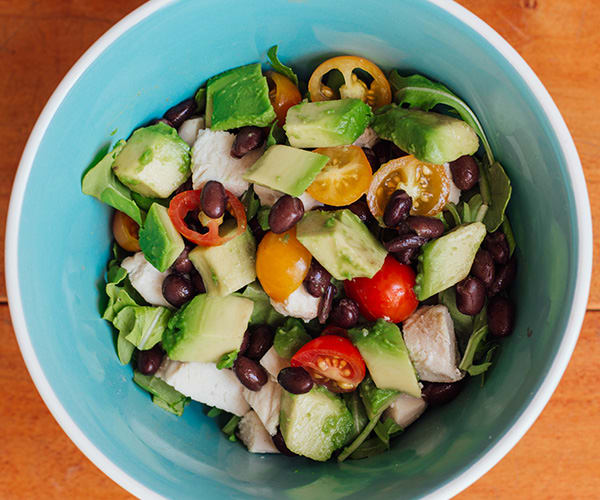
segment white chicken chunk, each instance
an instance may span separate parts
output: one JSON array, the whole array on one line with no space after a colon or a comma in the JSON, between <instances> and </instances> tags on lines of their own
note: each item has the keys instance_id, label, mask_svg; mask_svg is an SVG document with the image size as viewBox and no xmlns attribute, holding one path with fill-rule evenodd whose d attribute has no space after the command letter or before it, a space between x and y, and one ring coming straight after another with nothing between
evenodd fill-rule
<instances>
[{"instance_id":1,"label":"white chicken chunk","mask_svg":"<svg viewBox=\"0 0 600 500\"><path fill-rule=\"evenodd\" d=\"M169 271L161 272L152 266L145 258L143 252L138 252L132 256L125 258L120 265L128 272L129 279L132 285L141 296L150 304L156 306L172 307L165 299L162 292L162 284L166 276L171 273Z\"/></svg>"},{"instance_id":2,"label":"white chicken chunk","mask_svg":"<svg viewBox=\"0 0 600 500\"><path fill-rule=\"evenodd\" d=\"M275 203L284 193L255 184L254 186L254 190L260 201L261 205L272 207ZM318 206L322 206L322 204L313 198L308 192L304 192L299 198L303 203L305 212L307 212Z\"/></svg>"},{"instance_id":3,"label":"white chicken chunk","mask_svg":"<svg viewBox=\"0 0 600 500\"><path fill-rule=\"evenodd\" d=\"M278 382L269 379L267 383L261 387L260 391L252 391L246 388L243 391L244 398L257 415L270 435L276 434L279 421L279 417L281 394L282 389Z\"/></svg>"},{"instance_id":4,"label":"white chicken chunk","mask_svg":"<svg viewBox=\"0 0 600 500\"><path fill-rule=\"evenodd\" d=\"M290 366L289 360L286 359L280 356L275 349L276 348L272 346L264 355L260 360L260 364L264 367L272 378L277 379L278 374L282 369Z\"/></svg>"},{"instance_id":5,"label":"white chicken chunk","mask_svg":"<svg viewBox=\"0 0 600 500\"><path fill-rule=\"evenodd\" d=\"M255 453L279 453L273 442L271 437L254 411L249 411L240 421L238 427L238 436L250 452Z\"/></svg>"},{"instance_id":6,"label":"white chicken chunk","mask_svg":"<svg viewBox=\"0 0 600 500\"><path fill-rule=\"evenodd\" d=\"M232 370L224 369L219 370L214 363L179 362L165 358L155 376L160 378L180 392L196 401L221 409L239 416L245 415L251 409L243 395L244 386L240 382Z\"/></svg>"},{"instance_id":7,"label":"white chicken chunk","mask_svg":"<svg viewBox=\"0 0 600 500\"><path fill-rule=\"evenodd\" d=\"M425 410L427 406L426 402L421 398L416 398L407 394L400 394L384 413L384 418L390 417L401 427L404 429L415 421Z\"/></svg>"},{"instance_id":8,"label":"white chicken chunk","mask_svg":"<svg viewBox=\"0 0 600 500\"><path fill-rule=\"evenodd\" d=\"M375 132L371 127L367 127L361 135L355 140L353 144L357 146L362 147L371 148L378 142L379 138Z\"/></svg>"},{"instance_id":9,"label":"white chicken chunk","mask_svg":"<svg viewBox=\"0 0 600 500\"><path fill-rule=\"evenodd\" d=\"M458 204L460 199L461 191L455 184L452 177L448 162L444 164L445 173L450 181L450 187L448 201L449 203Z\"/></svg>"},{"instance_id":10,"label":"white chicken chunk","mask_svg":"<svg viewBox=\"0 0 600 500\"><path fill-rule=\"evenodd\" d=\"M182 124L178 130L178 134L182 140L184 140L191 148L197 139L198 131L205 128L205 121L203 117L197 117L186 120Z\"/></svg>"},{"instance_id":11,"label":"white chicken chunk","mask_svg":"<svg viewBox=\"0 0 600 500\"><path fill-rule=\"evenodd\" d=\"M452 319L446 306L442 305L435 306L423 306L418 309L403 323L403 336L413 364L421 380L432 382L454 382L463 378L464 374L457 368L460 361Z\"/></svg>"},{"instance_id":12,"label":"white chicken chunk","mask_svg":"<svg viewBox=\"0 0 600 500\"><path fill-rule=\"evenodd\" d=\"M318 307L320 298L314 297L307 292L302 283L284 302L277 302L272 299L270 299L271 304L276 311L283 315L301 319L307 322L318 316Z\"/></svg>"},{"instance_id":13,"label":"white chicken chunk","mask_svg":"<svg viewBox=\"0 0 600 500\"><path fill-rule=\"evenodd\" d=\"M191 165L193 186L196 190L210 180L215 180L221 182L225 188L239 198L249 187L249 183L243 179L243 175L262 154L263 149L259 148L248 153L241 159L233 158L230 153L236 135L223 131L215 131L208 129L202 129L198 131L197 137L192 149L192 160Z\"/></svg>"}]
</instances>

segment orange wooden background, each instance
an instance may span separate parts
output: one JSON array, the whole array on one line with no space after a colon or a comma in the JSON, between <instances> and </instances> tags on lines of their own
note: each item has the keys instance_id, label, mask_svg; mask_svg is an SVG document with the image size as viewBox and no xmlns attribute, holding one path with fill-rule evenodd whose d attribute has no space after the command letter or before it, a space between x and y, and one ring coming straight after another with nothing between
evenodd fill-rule
<instances>
[{"instance_id":1,"label":"orange wooden background","mask_svg":"<svg viewBox=\"0 0 600 500\"><path fill-rule=\"evenodd\" d=\"M461 499L496 498L600 498L600 280L593 279L587 314L577 347L564 377L548 406L521 442L491 471L460 495ZM4 226L11 184L25 142L37 117L51 93L70 67L89 46L114 23L143 2L139 0L0 0L0 183L0 236L4 239ZM573 135L583 163L595 219L595 234L599 236L600 206L600 119L598 89L600 84L600 12L598 0L460 0L462 4L480 16L510 42L530 64L556 101ZM10 322L2 267L0 273L0 441L0 499L21 498L131 498L127 493L105 476L78 451L55 422L37 394L21 358ZM594 245L597 258L598 237ZM595 265L594 278L600 272Z\"/></svg>"}]
</instances>

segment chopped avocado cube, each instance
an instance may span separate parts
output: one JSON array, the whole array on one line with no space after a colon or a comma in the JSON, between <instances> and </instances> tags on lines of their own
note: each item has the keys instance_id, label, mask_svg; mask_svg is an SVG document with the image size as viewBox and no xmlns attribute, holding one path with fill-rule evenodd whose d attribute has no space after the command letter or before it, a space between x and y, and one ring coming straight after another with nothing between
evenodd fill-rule
<instances>
[{"instance_id":1,"label":"chopped avocado cube","mask_svg":"<svg viewBox=\"0 0 600 500\"><path fill-rule=\"evenodd\" d=\"M417 377L399 328L394 324L379 318L375 324L368 328L354 328L349 331L350 338L361 354L368 368L370 374L378 389L391 389L403 392L415 397L421 397L421 392Z\"/></svg>"},{"instance_id":2,"label":"chopped avocado cube","mask_svg":"<svg viewBox=\"0 0 600 500\"><path fill-rule=\"evenodd\" d=\"M134 132L116 158L113 164L113 169L119 180L133 191L147 197L166 198L190 176L190 147L179 137L174 128L160 122L155 125L138 129Z\"/></svg>"},{"instance_id":3,"label":"chopped avocado cube","mask_svg":"<svg viewBox=\"0 0 600 500\"><path fill-rule=\"evenodd\" d=\"M243 233L219 246L198 246L189 253L189 258L202 277L207 292L212 295L224 296L236 291L256 280L256 243L248 228ZM235 221L227 221L223 226L220 234L224 237L237 230Z\"/></svg>"},{"instance_id":4,"label":"chopped avocado cube","mask_svg":"<svg viewBox=\"0 0 600 500\"><path fill-rule=\"evenodd\" d=\"M240 348L249 319L252 313L253 305L252 301L241 296L231 295L224 297L219 297L206 294L199 294L175 314L169 322L162 339L162 345L170 359L180 361L191 361L203 363L216 363L225 354Z\"/></svg>"},{"instance_id":5,"label":"chopped avocado cube","mask_svg":"<svg viewBox=\"0 0 600 500\"><path fill-rule=\"evenodd\" d=\"M415 291L419 300L422 301L452 286L467 277L472 265L477 251L486 234L486 226L480 222L475 222L470 224L460 226L441 237L427 243L422 247L418 262L419 273L416 278Z\"/></svg>"},{"instance_id":6,"label":"chopped avocado cube","mask_svg":"<svg viewBox=\"0 0 600 500\"><path fill-rule=\"evenodd\" d=\"M158 271L163 272L171 266L184 249L185 245L183 239L179 233L175 228L168 214L167 208L157 203L153 203L149 210L144 224L139 233L139 241L140 247L147 261L155 267Z\"/></svg>"},{"instance_id":7,"label":"chopped avocado cube","mask_svg":"<svg viewBox=\"0 0 600 500\"><path fill-rule=\"evenodd\" d=\"M87 171L82 180L82 192L87 195L93 196L101 201L126 214L141 225L142 221L140 209L133 199L130 190L121 183L115 176L112 170L112 165L116 156L118 155L125 145L125 141L119 141L111 152L107 153L99 162Z\"/></svg>"},{"instance_id":8,"label":"chopped avocado cube","mask_svg":"<svg viewBox=\"0 0 600 500\"><path fill-rule=\"evenodd\" d=\"M275 113L270 101L267 80L262 74L260 64L254 63L226 71L209 79L206 86L206 125L213 130L227 130L252 125L262 127L268 126L276 117Z\"/></svg>"},{"instance_id":9,"label":"chopped avocado cube","mask_svg":"<svg viewBox=\"0 0 600 500\"><path fill-rule=\"evenodd\" d=\"M297 197L303 194L330 159L327 156L284 145L274 145L268 148L265 152L243 176L244 180Z\"/></svg>"},{"instance_id":10,"label":"chopped avocado cube","mask_svg":"<svg viewBox=\"0 0 600 500\"><path fill-rule=\"evenodd\" d=\"M291 359L294 354L305 344L309 342L312 338L307 332L301 320L289 317L286 320L285 324L277 328L274 338L273 345L278 355L285 359Z\"/></svg>"},{"instance_id":11,"label":"chopped avocado cube","mask_svg":"<svg viewBox=\"0 0 600 500\"><path fill-rule=\"evenodd\" d=\"M341 397L320 386L314 386L309 393L296 395L282 390L280 417L280 427L285 442L288 448L295 453L319 461L327 461L333 452L344 445L353 428L352 416Z\"/></svg>"},{"instance_id":12,"label":"chopped avocado cube","mask_svg":"<svg viewBox=\"0 0 600 500\"><path fill-rule=\"evenodd\" d=\"M374 416L383 411L397 397L399 393L397 390L389 389L381 389L376 386L371 377L368 374L361 383L359 387L359 392L369 420L374 418Z\"/></svg>"},{"instance_id":13,"label":"chopped avocado cube","mask_svg":"<svg viewBox=\"0 0 600 500\"><path fill-rule=\"evenodd\" d=\"M479 147L479 140L474 130L465 122L459 119L437 113L423 111L416 109L406 109L393 104L378 110L371 126L379 137L393 142L401 149L413 155L420 160L436 164L442 164L453 161L464 155L473 155Z\"/></svg>"},{"instance_id":14,"label":"chopped avocado cube","mask_svg":"<svg viewBox=\"0 0 600 500\"><path fill-rule=\"evenodd\" d=\"M333 211L322 211L314 210L307 213L297 225L297 238L333 277L339 280L351 279L357 277L371 277L380 270L383 265L387 252L355 214L348 209Z\"/></svg>"},{"instance_id":15,"label":"chopped avocado cube","mask_svg":"<svg viewBox=\"0 0 600 500\"><path fill-rule=\"evenodd\" d=\"M294 106L288 110L284 127L286 134L291 145L299 148L328 147L352 144L364 131L370 124L373 114L370 107L360 99L343 99L337 100L314 102L304 102Z\"/></svg>"}]
</instances>

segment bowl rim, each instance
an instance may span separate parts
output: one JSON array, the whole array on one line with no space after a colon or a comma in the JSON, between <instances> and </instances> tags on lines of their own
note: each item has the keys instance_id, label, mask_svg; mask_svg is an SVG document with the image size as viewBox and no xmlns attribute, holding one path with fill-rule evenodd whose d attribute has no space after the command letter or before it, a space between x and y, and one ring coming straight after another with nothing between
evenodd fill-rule
<instances>
[{"instance_id":1,"label":"bowl rim","mask_svg":"<svg viewBox=\"0 0 600 500\"><path fill-rule=\"evenodd\" d=\"M426 0L443 10L480 35L514 68L540 105L559 143L573 189L578 231L578 263L572 306L563 336L551 366L537 389L519 415L497 440L493 446L455 476L424 496L428 499L452 497L479 479L506 455L524 435L540 414L555 390L566 368L577 341L585 314L591 279L593 247L591 213L587 189L581 163L573 140L555 103L537 76L515 49L491 27L473 13L452 0ZM9 308L16 337L27 368L40 395L53 416L68 436L89 460L116 483L137 497L146 498L163 498L118 467L95 446L75 423L62 405L45 376L34 349L27 329L18 280L18 240L21 211L29 175L40 144L55 113L70 90L89 66L119 37L147 17L177 0L149 0L115 24L88 49L68 72L51 96L35 124L23 152L13 184L7 218L5 242L5 271Z\"/></svg>"}]
</instances>

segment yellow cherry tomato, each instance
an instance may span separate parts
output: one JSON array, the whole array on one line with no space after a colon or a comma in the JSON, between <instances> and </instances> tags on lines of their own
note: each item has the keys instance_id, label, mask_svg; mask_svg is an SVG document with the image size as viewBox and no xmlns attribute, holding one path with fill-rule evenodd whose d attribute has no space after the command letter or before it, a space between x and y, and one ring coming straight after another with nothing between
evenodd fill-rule
<instances>
[{"instance_id":1,"label":"yellow cherry tomato","mask_svg":"<svg viewBox=\"0 0 600 500\"><path fill-rule=\"evenodd\" d=\"M139 238L139 225L131 218L125 214L119 211L115 211L112 227L114 237L118 244L125 250L132 252L140 251Z\"/></svg>"},{"instance_id":2,"label":"yellow cherry tomato","mask_svg":"<svg viewBox=\"0 0 600 500\"><path fill-rule=\"evenodd\" d=\"M270 86L269 95L270 100L276 114L279 126L284 125L288 109L293 106L301 102L302 98L298 89L290 79L285 76L273 71L268 71L266 75Z\"/></svg>"},{"instance_id":3,"label":"yellow cherry tomato","mask_svg":"<svg viewBox=\"0 0 600 500\"><path fill-rule=\"evenodd\" d=\"M413 201L411 215L420 215L433 216L440 212L447 203L450 192L450 180L443 165L436 165L419 160L411 155L392 160L382 166L373 177L367 196L367 201L370 209L375 218L382 223L382 217L386 206L392 193L397 190L402 189L410 195Z\"/></svg>"},{"instance_id":4,"label":"yellow cherry tomato","mask_svg":"<svg viewBox=\"0 0 600 500\"><path fill-rule=\"evenodd\" d=\"M359 199L369 188L372 176L372 170L369 162L360 146L349 145L345 146L316 148L313 152L327 156L331 159L320 172L307 190L310 195L318 201L325 204L335 206L342 206L350 204Z\"/></svg>"},{"instance_id":5,"label":"yellow cherry tomato","mask_svg":"<svg viewBox=\"0 0 600 500\"><path fill-rule=\"evenodd\" d=\"M256 260L256 271L258 279L267 295L277 302L283 302L301 285L309 270L311 255L305 247L296 238L296 227L281 234L269 232L265 235L258 246Z\"/></svg>"},{"instance_id":6,"label":"yellow cherry tomato","mask_svg":"<svg viewBox=\"0 0 600 500\"><path fill-rule=\"evenodd\" d=\"M390 85L386 77L379 67L367 59L355 56L339 56L327 60L318 66L310 77L308 88L312 102L342 98L358 98L369 104L372 108L376 109L391 102L392 96ZM322 81L323 77L332 70L338 70L342 73L344 80L337 93ZM373 78L370 84L360 79L355 70L359 69L365 72Z\"/></svg>"}]
</instances>

